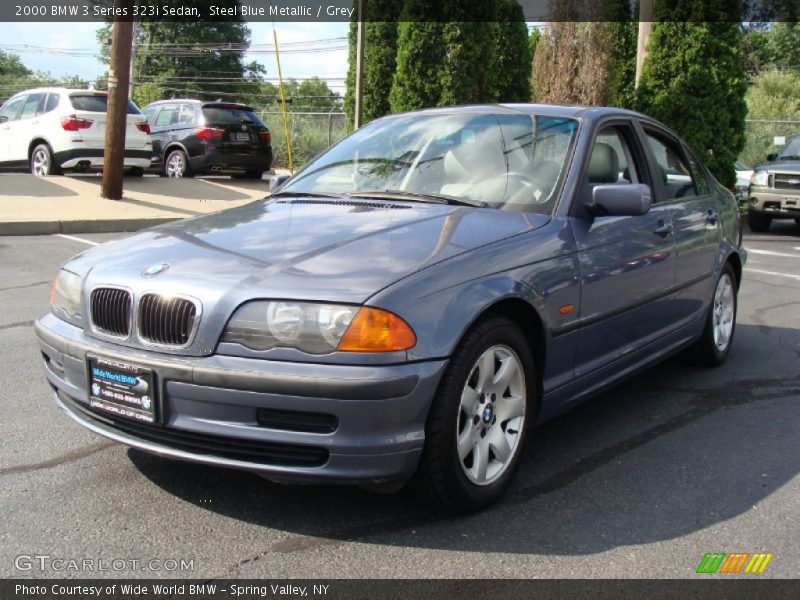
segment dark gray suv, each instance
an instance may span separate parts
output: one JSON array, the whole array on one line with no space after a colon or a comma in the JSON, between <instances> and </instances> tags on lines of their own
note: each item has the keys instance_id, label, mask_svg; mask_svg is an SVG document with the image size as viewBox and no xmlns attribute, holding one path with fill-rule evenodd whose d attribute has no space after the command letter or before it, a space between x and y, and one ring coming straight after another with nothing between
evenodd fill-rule
<instances>
[{"instance_id":1,"label":"dark gray suv","mask_svg":"<svg viewBox=\"0 0 800 600\"><path fill-rule=\"evenodd\" d=\"M800 225L800 133L791 138L780 152L768 156L769 162L755 167L749 188L748 207L748 218L750 229L756 232L767 232L773 219L793 219Z\"/></svg>"},{"instance_id":2,"label":"dark gray suv","mask_svg":"<svg viewBox=\"0 0 800 600\"><path fill-rule=\"evenodd\" d=\"M153 145L154 165L165 177L191 177L196 174L228 174L250 178L260 179L265 171L270 170L272 163L271 133L252 108L241 104L192 100L168 100L151 103L142 111L148 119Z\"/></svg>"}]
</instances>

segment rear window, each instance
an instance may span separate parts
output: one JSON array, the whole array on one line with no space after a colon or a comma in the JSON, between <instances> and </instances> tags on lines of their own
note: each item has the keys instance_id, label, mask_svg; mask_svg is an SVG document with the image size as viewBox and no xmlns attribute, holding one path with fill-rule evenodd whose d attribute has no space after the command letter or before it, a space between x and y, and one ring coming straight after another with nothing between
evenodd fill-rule
<instances>
[{"instance_id":1,"label":"rear window","mask_svg":"<svg viewBox=\"0 0 800 600\"><path fill-rule=\"evenodd\" d=\"M75 110L80 111L107 113L108 96L105 94L71 94L70 100ZM132 102L128 100L127 109L128 114L138 115L142 113L137 106Z\"/></svg>"},{"instance_id":2,"label":"rear window","mask_svg":"<svg viewBox=\"0 0 800 600\"><path fill-rule=\"evenodd\" d=\"M228 107L215 107L205 106L203 109L203 114L207 123L217 125L240 124L251 124L259 126L265 125L251 109L244 107L240 108Z\"/></svg>"}]
</instances>

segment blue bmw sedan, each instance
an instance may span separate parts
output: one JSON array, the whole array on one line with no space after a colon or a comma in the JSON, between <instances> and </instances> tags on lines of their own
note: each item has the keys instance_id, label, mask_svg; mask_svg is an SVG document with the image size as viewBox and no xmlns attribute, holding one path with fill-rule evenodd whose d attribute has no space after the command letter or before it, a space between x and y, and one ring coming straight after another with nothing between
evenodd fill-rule
<instances>
[{"instance_id":1,"label":"blue bmw sedan","mask_svg":"<svg viewBox=\"0 0 800 600\"><path fill-rule=\"evenodd\" d=\"M59 406L74 420L100 435L160 456L252 471L274 481L351 484L388 491L409 483L425 499L453 510L476 510L496 500L509 485L534 426L679 351L710 367L723 363L731 348L744 255L735 197L714 179L691 148L664 126L641 114L617 109L519 105L447 107L390 116L369 123L305 166L267 198L239 208L161 226L82 253L65 263L53 283L50 312L35 323L47 377Z\"/></svg>"}]
</instances>

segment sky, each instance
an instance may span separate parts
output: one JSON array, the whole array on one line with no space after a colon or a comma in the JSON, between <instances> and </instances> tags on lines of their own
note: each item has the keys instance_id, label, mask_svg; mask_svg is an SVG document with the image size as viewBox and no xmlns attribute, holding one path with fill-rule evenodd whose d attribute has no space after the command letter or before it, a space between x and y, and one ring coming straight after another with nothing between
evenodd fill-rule
<instances>
[{"instance_id":1,"label":"sky","mask_svg":"<svg viewBox=\"0 0 800 600\"><path fill-rule=\"evenodd\" d=\"M20 49L20 45L44 46L55 49L74 49L97 48L95 33L101 23L17 23L1 22L0 27L0 49L16 52L25 65L35 71L48 71L54 76L77 75L86 80L94 80L106 71L106 66L91 56L67 56ZM281 51L281 65L284 79L317 76L324 78L342 78L331 83L330 88L343 94L343 82L347 69L347 49L311 54L293 54ZM278 36L279 45L284 43L334 38L347 36L349 22L328 22L300 23L281 22L275 24ZM272 24L264 22L250 22L251 44L272 44ZM245 61L257 60L267 68L267 77L278 77L274 56L270 54L249 55Z\"/></svg>"}]
</instances>

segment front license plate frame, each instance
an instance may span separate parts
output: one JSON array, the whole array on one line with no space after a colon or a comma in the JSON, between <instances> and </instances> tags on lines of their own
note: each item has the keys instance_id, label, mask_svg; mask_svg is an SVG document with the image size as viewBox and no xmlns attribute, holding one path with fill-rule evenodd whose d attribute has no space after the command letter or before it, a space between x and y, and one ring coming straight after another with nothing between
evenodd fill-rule
<instances>
[{"instance_id":1,"label":"front license plate frame","mask_svg":"<svg viewBox=\"0 0 800 600\"><path fill-rule=\"evenodd\" d=\"M153 369L125 361L120 361L100 356L87 356L87 366L89 398L89 406L109 414L140 422L151 424L157 423L158 390L156 373Z\"/></svg>"}]
</instances>

